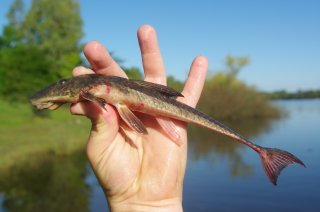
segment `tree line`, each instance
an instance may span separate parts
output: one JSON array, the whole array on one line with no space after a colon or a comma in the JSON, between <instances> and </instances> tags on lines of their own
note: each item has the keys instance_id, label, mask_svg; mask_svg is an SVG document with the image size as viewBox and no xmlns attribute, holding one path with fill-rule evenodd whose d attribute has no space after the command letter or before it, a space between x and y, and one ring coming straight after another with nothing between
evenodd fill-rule
<instances>
[{"instance_id":1,"label":"tree line","mask_svg":"<svg viewBox=\"0 0 320 212\"><path fill-rule=\"evenodd\" d=\"M320 90L299 90L295 92L289 92L285 90L280 90L278 91L271 92L269 93L264 93L271 99L307 99L311 99L320 98Z\"/></svg>"},{"instance_id":2,"label":"tree line","mask_svg":"<svg viewBox=\"0 0 320 212\"><path fill-rule=\"evenodd\" d=\"M2 100L26 102L27 98L39 89L59 79L71 76L71 70L78 65L88 65L87 61L80 56L83 46L80 39L83 37L82 20L79 10L80 5L78 0L66 0L62 1L42 0L32 0L31 5L27 11L23 0L14 0L7 13L8 22L4 27L0 36L0 95ZM253 87L247 85L237 78L239 72L250 63L249 57L234 57L230 55L226 57L226 65L225 69L207 78L202 96L199 103L199 108L210 115L224 119L256 118L263 117L273 117L279 114L278 110L268 102L268 97L260 93ZM130 79L142 79L141 71L137 68L133 67L122 67ZM183 87L183 83L169 75L167 85L181 91Z\"/></svg>"}]
</instances>

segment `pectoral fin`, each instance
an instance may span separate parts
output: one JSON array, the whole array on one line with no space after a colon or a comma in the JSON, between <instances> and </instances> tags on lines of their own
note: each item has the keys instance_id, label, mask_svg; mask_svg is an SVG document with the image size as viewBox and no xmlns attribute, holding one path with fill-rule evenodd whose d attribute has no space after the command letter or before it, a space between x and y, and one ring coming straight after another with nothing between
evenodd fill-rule
<instances>
[{"instance_id":1,"label":"pectoral fin","mask_svg":"<svg viewBox=\"0 0 320 212\"><path fill-rule=\"evenodd\" d=\"M137 118L134 114L126 105L122 104L117 104L115 105L120 115L120 116L130 128L139 133L144 134L148 134L148 133L144 125L139 118Z\"/></svg>"},{"instance_id":2,"label":"pectoral fin","mask_svg":"<svg viewBox=\"0 0 320 212\"><path fill-rule=\"evenodd\" d=\"M100 98L99 98L95 96L89 92L84 91L80 93L81 97L87 100L92 102L101 107L106 111L107 111L106 106L105 108L106 101L104 99Z\"/></svg>"},{"instance_id":3,"label":"pectoral fin","mask_svg":"<svg viewBox=\"0 0 320 212\"><path fill-rule=\"evenodd\" d=\"M156 119L159 124L162 128L166 135L175 143L179 146L183 145L182 144L182 142L180 138L179 128L176 125L170 118L162 117L156 117Z\"/></svg>"}]
</instances>

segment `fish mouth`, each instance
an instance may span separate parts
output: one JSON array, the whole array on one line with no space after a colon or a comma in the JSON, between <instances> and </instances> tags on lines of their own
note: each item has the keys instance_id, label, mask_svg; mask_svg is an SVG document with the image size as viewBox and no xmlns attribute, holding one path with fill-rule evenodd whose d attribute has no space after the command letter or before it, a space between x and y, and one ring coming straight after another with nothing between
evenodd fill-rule
<instances>
[{"instance_id":1,"label":"fish mouth","mask_svg":"<svg viewBox=\"0 0 320 212\"><path fill-rule=\"evenodd\" d=\"M35 106L37 106L35 107L39 110L47 109L51 110L55 110L56 109L62 105L62 103L52 102L37 102L33 100L30 100L31 104Z\"/></svg>"}]
</instances>

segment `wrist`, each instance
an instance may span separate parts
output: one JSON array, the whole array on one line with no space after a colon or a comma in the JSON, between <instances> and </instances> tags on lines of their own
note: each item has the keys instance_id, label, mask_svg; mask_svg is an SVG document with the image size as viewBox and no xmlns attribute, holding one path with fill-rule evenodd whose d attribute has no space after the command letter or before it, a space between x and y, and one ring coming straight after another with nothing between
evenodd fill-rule
<instances>
[{"instance_id":1,"label":"wrist","mask_svg":"<svg viewBox=\"0 0 320 212\"><path fill-rule=\"evenodd\" d=\"M116 212L129 211L146 211L150 212L154 211L173 212L179 212L183 211L181 198L173 198L171 199L160 200L150 201L133 201L117 202L110 200L108 200L110 211Z\"/></svg>"}]
</instances>

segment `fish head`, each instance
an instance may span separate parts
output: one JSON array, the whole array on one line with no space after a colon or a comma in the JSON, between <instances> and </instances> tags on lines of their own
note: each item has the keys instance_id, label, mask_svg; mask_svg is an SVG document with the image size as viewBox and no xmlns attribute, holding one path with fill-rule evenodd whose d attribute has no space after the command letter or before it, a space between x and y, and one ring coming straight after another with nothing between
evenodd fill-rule
<instances>
[{"instance_id":1,"label":"fish head","mask_svg":"<svg viewBox=\"0 0 320 212\"><path fill-rule=\"evenodd\" d=\"M78 99L79 93L80 92L79 87L73 78L70 79L62 79L42 89L37 92L32 96L29 99L31 104L35 106L40 110L45 109L54 110L56 109L63 104L69 102L74 102Z\"/></svg>"}]
</instances>

